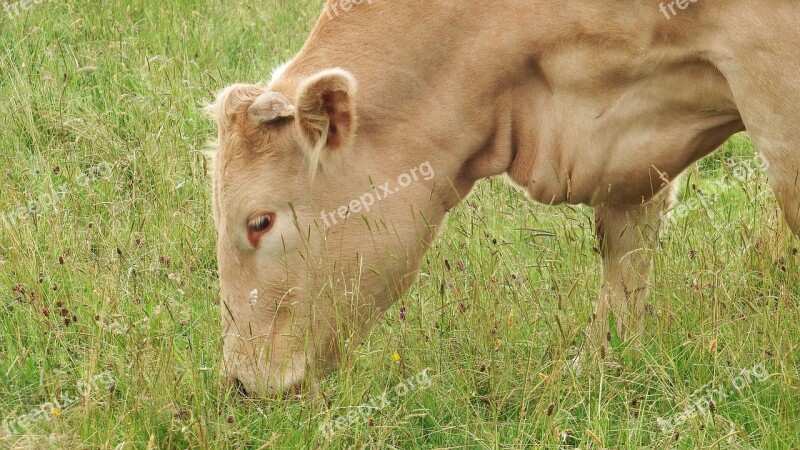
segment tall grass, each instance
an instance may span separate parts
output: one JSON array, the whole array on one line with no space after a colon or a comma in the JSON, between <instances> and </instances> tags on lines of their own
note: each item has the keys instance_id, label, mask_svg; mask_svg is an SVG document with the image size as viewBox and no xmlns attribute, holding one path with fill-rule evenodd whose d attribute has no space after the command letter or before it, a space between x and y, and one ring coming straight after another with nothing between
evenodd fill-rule
<instances>
[{"instance_id":1,"label":"tall grass","mask_svg":"<svg viewBox=\"0 0 800 450\"><path fill-rule=\"evenodd\" d=\"M696 204L671 226L656 257L644 347L640 358L616 357L601 370L576 373L569 369L599 290L599 265L590 209L536 206L498 179L485 181L450 215L446 229L426 258L419 282L384 317L346 365L323 382L321 398L254 402L219 386L220 334L213 225L209 205L209 171L201 152L214 131L199 109L217 89L237 81L258 82L299 49L323 5L318 1L67 1L36 3L20 18L0 17L0 393L0 419L14 420L107 372L114 383L98 383L77 402L61 409L53 406L17 434L0 437L0 447L19 448L558 448L795 448L800 447L798 385L799 301L797 240L790 236L760 171L742 180L731 175L733 166L753 161L752 144L741 134L693 169L683 184L682 201ZM327 438L318 428L427 369L431 386L392 396L389 405ZM658 424L673 419L707 390L721 388L733 394L666 432ZM770 377L733 389L737 375L761 364Z\"/></svg>"}]
</instances>

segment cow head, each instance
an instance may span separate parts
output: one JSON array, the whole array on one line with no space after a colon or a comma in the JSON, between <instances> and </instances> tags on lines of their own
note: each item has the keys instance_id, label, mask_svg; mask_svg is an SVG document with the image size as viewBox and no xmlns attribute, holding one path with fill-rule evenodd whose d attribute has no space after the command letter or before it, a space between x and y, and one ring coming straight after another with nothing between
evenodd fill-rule
<instances>
[{"instance_id":1,"label":"cow head","mask_svg":"<svg viewBox=\"0 0 800 450\"><path fill-rule=\"evenodd\" d=\"M385 140L359 131L356 79L344 70L331 69L308 76L286 77L267 88L251 85L234 85L222 91L209 109L218 126L217 148L213 156L213 212L218 235L217 245L223 334L223 378L238 381L249 395L268 396L313 384L313 380L336 364L349 347L358 343L376 317L413 283L423 253L444 213L443 203L434 200L434 168L430 162L392 151Z\"/></svg>"}]
</instances>

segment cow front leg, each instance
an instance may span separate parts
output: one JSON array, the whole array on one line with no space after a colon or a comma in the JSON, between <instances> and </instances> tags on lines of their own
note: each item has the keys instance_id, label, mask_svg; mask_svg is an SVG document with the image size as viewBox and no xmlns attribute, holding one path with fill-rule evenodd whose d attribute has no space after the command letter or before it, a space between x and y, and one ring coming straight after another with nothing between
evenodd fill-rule
<instances>
[{"instance_id":1,"label":"cow front leg","mask_svg":"<svg viewBox=\"0 0 800 450\"><path fill-rule=\"evenodd\" d=\"M794 233L800 236L800 154L794 157L790 156L783 159L775 158L776 162L769 161L767 170L770 184L784 213L786 221Z\"/></svg>"},{"instance_id":2,"label":"cow front leg","mask_svg":"<svg viewBox=\"0 0 800 450\"><path fill-rule=\"evenodd\" d=\"M603 204L597 207L595 211L597 234L602 261L602 285L600 295L588 332L587 352L593 357L603 357L611 342L610 323L614 324L616 333L623 342L636 340L644 331L645 301L648 293L653 254L658 246L659 233L675 200L675 181L649 201L640 205L625 205Z\"/></svg>"}]
</instances>

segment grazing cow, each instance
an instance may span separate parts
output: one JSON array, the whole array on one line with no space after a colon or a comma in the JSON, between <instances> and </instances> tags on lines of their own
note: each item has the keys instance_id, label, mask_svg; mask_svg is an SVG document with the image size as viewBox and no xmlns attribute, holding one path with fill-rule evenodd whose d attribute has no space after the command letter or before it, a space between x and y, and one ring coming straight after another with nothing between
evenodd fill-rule
<instances>
[{"instance_id":1,"label":"grazing cow","mask_svg":"<svg viewBox=\"0 0 800 450\"><path fill-rule=\"evenodd\" d=\"M535 201L547 204L584 204L595 208L603 268L602 288L586 340L594 350L603 345L612 312L619 334L628 339L643 333L643 312L652 258L663 218L673 205L676 179L691 164L712 152L734 133L747 130L768 168L769 180L793 231L800 231L800 5L796 0L728 0L688 2L504 0L489 3L458 0L373 0L357 2L330 0L302 50L265 85L234 85L223 90L209 108L219 129L214 161L213 200L221 291L224 376L254 395L273 395L291 388L313 386L313 379L331 368L351 346L362 339L375 319L408 289L447 212L468 195L478 179L505 174Z\"/></svg>"}]
</instances>

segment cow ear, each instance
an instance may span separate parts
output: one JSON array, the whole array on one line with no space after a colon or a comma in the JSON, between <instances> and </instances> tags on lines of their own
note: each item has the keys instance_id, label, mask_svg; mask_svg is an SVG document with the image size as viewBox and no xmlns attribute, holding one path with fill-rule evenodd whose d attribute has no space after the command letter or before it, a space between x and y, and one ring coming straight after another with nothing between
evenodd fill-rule
<instances>
[{"instance_id":1,"label":"cow ear","mask_svg":"<svg viewBox=\"0 0 800 450\"><path fill-rule=\"evenodd\" d=\"M296 110L296 122L313 170L320 166L324 169L331 167L342 158L343 154L351 145L355 135L356 121L355 104L356 82L351 74L341 69L329 69L321 72L303 81L299 86Z\"/></svg>"}]
</instances>

